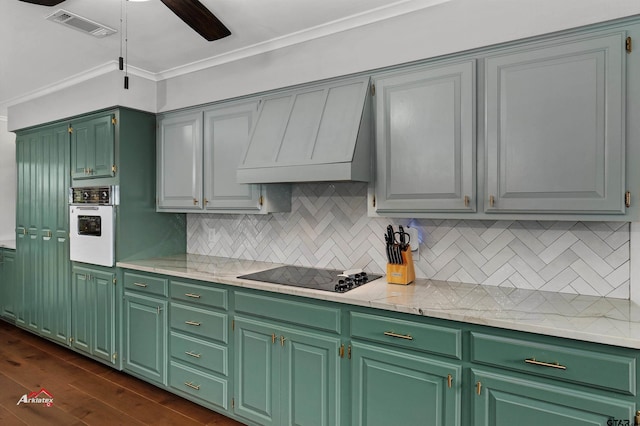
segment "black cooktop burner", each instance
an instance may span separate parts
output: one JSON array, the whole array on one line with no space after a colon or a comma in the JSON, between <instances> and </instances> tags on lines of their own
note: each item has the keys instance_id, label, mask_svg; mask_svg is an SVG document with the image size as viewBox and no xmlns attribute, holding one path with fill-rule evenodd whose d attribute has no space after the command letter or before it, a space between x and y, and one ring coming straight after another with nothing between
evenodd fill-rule
<instances>
[{"instance_id":1,"label":"black cooktop burner","mask_svg":"<svg viewBox=\"0 0 640 426\"><path fill-rule=\"evenodd\" d=\"M381 275L369 274L365 272L349 275L349 277L339 276L344 271L291 266L280 267L246 275L240 276L237 278L280 284L321 290L335 292L345 292L381 277Z\"/></svg>"}]
</instances>

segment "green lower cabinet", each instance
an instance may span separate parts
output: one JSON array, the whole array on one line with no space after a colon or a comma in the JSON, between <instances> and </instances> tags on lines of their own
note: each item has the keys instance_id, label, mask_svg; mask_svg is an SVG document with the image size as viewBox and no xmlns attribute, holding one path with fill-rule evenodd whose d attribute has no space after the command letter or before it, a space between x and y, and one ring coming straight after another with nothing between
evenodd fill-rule
<instances>
[{"instance_id":1,"label":"green lower cabinet","mask_svg":"<svg viewBox=\"0 0 640 426\"><path fill-rule=\"evenodd\" d=\"M533 380L521 378L472 369L473 393L471 398L473 426L538 426L543 425L584 426L633 425L636 405L632 402L617 398L575 389L560 385L550 385Z\"/></svg>"},{"instance_id":2,"label":"green lower cabinet","mask_svg":"<svg viewBox=\"0 0 640 426\"><path fill-rule=\"evenodd\" d=\"M0 315L4 318L12 320L15 319L15 311L16 275L15 250L3 249L0 255L0 302L1 306Z\"/></svg>"},{"instance_id":3,"label":"green lower cabinet","mask_svg":"<svg viewBox=\"0 0 640 426\"><path fill-rule=\"evenodd\" d=\"M354 342L352 346L351 372L353 425L379 426L398 425L451 426L460 425L461 407L461 366L433 359L423 355L416 355L389 349L383 347Z\"/></svg>"},{"instance_id":4,"label":"green lower cabinet","mask_svg":"<svg viewBox=\"0 0 640 426\"><path fill-rule=\"evenodd\" d=\"M116 313L115 298L115 275L111 270L80 266L72 266L71 297L72 308L71 321L71 344L74 349L84 352L93 357L111 364L115 363L116 359L115 346L115 317Z\"/></svg>"},{"instance_id":5,"label":"green lower cabinet","mask_svg":"<svg viewBox=\"0 0 640 426\"><path fill-rule=\"evenodd\" d=\"M124 330L123 367L125 371L129 371L155 382L166 385L167 343L167 312L168 302L163 299L144 296L126 292L124 298Z\"/></svg>"},{"instance_id":6,"label":"green lower cabinet","mask_svg":"<svg viewBox=\"0 0 640 426\"><path fill-rule=\"evenodd\" d=\"M235 317L235 414L261 425L295 424L300 425L339 425L341 420L339 349L341 340L337 337L328 337L312 331L291 328L268 322Z\"/></svg>"}]
</instances>

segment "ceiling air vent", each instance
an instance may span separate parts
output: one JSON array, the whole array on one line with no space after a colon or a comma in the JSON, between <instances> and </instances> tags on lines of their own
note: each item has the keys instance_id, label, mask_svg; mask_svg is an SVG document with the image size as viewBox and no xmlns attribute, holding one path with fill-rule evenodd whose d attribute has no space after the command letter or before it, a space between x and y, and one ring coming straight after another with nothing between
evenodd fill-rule
<instances>
[{"instance_id":1,"label":"ceiling air vent","mask_svg":"<svg viewBox=\"0 0 640 426\"><path fill-rule=\"evenodd\" d=\"M69 27L91 35L100 38L116 33L116 30L96 22L80 16L62 9L61 9L46 17L46 19Z\"/></svg>"}]
</instances>

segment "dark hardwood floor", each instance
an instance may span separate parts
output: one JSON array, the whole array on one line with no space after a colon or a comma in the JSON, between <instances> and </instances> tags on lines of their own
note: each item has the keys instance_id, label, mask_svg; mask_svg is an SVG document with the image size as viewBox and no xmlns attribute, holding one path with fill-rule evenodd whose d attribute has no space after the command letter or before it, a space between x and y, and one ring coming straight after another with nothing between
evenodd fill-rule
<instances>
[{"instance_id":1,"label":"dark hardwood floor","mask_svg":"<svg viewBox=\"0 0 640 426\"><path fill-rule=\"evenodd\" d=\"M240 423L123 373L27 332L0 319L0 426L23 425L181 425L207 425L236 426ZM53 405L49 408L43 404L17 403L23 395L38 391L44 389L53 396Z\"/></svg>"}]
</instances>

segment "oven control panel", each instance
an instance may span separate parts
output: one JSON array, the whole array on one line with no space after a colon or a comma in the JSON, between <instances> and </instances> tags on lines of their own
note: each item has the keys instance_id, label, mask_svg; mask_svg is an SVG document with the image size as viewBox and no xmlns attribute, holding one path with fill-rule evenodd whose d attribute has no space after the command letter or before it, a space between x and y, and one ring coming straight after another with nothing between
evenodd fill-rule
<instances>
[{"instance_id":1,"label":"oven control panel","mask_svg":"<svg viewBox=\"0 0 640 426\"><path fill-rule=\"evenodd\" d=\"M99 187L72 187L69 191L69 203L73 205L116 205L118 200L117 193L117 186L101 186Z\"/></svg>"}]
</instances>

